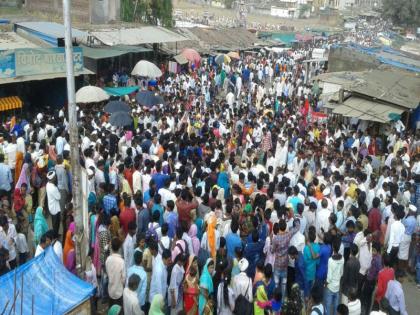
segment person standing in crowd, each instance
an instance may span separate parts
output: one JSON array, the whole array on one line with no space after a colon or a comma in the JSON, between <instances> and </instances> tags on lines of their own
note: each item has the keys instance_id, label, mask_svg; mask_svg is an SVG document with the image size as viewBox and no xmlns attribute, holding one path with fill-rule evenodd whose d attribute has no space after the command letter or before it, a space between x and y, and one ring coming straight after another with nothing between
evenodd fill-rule
<instances>
[{"instance_id":1,"label":"person standing in crowd","mask_svg":"<svg viewBox=\"0 0 420 315\"><path fill-rule=\"evenodd\" d=\"M395 314L408 315L406 308L405 299L402 284L405 280L406 274L403 270L397 269L395 272L395 280L391 280L388 282L387 289L384 297L388 300L389 304L388 310L389 314Z\"/></svg>"},{"instance_id":2,"label":"person standing in crowd","mask_svg":"<svg viewBox=\"0 0 420 315\"><path fill-rule=\"evenodd\" d=\"M121 246L121 241L117 238L113 238L111 242L111 252L110 256L106 259L105 266L109 281L108 285L109 303L110 306L117 304L123 307L123 293L125 282L126 277L126 273L125 264L123 259L119 253ZM138 282L136 288L131 290L133 291L137 290Z\"/></svg>"},{"instance_id":3,"label":"person standing in crowd","mask_svg":"<svg viewBox=\"0 0 420 315\"><path fill-rule=\"evenodd\" d=\"M56 184L57 180L55 171L50 171L47 175L48 182L46 186L46 191L48 203L48 208L51 215L52 225L53 230L57 234L59 233L61 208L60 205L61 195L59 190Z\"/></svg>"}]
</instances>

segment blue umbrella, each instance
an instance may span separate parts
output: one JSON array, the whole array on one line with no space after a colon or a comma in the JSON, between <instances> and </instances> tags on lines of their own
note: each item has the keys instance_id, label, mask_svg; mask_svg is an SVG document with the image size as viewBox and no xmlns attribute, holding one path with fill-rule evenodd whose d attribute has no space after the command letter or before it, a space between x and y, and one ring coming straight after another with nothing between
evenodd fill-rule
<instances>
[{"instance_id":1,"label":"blue umbrella","mask_svg":"<svg viewBox=\"0 0 420 315\"><path fill-rule=\"evenodd\" d=\"M139 91L136 96L136 100L140 105L145 106L150 108L157 105L164 104L164 101L162 97L155 93L151 91Z\"/></svg>"},{"instance_id":2,"label":"blue umbrella","mask_svg":"<svg viewBox=\"0 0 420 315\"><path fill-rule=\"evenodd\" d=\"M130 114L126 112L122 111L118 112L116 112L112 113L112 114L109 121L110 124L116 127L121 127L128 126L132 124L133 120Z\"/></svg>"},{"instance_id":3,"label":"blue umbrella","mask_svg":"<svg viewBox=\"0 0 420 315\"><path fill-rule=\"evenodd\" d=\"M130 106L124 102L120 101L111 101L104 107L104 111L108 113L121 112L128 112L128 114L131 110Z\"/></svg>"}]
</instances>

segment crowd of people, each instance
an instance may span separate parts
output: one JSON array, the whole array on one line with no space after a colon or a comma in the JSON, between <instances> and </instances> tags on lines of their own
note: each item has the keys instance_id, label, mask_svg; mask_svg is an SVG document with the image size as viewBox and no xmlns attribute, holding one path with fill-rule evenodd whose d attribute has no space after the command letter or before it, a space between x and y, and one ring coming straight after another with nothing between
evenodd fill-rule
<instances>
[{"instance_id":1,"label":"crowd of people","mask_svg":"<svg viewBox=\"0 0 420 315\"><path fill-rule=\"evenodd\" d=\"M244 57L229 64L217 65L210 58L191 66L188 71L176 74L165 73L153 88L165 97L165 104L149 108L131 104L133 124L122 128L111 126L108 113L89 110L88 106L80 107L78 114L81 163L87 175L86 192L89 215L89 255L83 277L98 289L92 303L95 311L98 300L109 304L108 314L200 314L259 314L310 315L407 314L402 284L408 273L416 272L417 287L420 288L420 144L417 132L405 128L400 121L392 124L387 134L378 133L378 125L355 119L345 121L318 117L314 112L321 107L320 88L317 81L312 84L304 66L287 52ZM13 117L0 126L0 275L5 274L51 246L70 272L77 274L70 152L69 127L64 108L55 113L40 113L33 117ZM321 73L325 69L315 68L310 75Z\"/></svg>"}]
</instances>

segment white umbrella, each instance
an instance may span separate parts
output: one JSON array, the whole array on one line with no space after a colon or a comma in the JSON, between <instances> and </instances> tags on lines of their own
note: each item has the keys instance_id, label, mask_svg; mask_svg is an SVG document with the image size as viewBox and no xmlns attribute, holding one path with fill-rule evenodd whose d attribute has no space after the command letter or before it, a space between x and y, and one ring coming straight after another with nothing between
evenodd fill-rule
<instances>
[{"instance_id":1,"label":"white umbrella","mask_svg":"<svg viewBox=\"0 0 420 315\"><path fill-rule=\"evenodd\" d=\"M154 64L150 62L145 60L141 60L136 64L131 73L132 75L145 77L152 78L157 78L162 76L162 73L160 69Z\"/></svg>"},{"instance_id":2,"label":"white umbrella","mask_svg":"<svg viewBox=\"0 0 420 315\"><path fill-rule=\"evenodd\" d=\"M88 85L90 86L87 86L83 87L76 92L76 103L95 103L104 101L109 99L109 96L105 91L98 87Z\"/></svg>"}]
</instances>

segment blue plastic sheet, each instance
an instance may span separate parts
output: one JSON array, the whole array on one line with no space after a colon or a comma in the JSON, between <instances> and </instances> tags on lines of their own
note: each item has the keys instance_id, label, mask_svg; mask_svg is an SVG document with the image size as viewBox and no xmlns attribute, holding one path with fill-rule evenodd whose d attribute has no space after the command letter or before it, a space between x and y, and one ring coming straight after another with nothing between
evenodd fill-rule
<instances>
[{"instance_id":1,"label":"blue plastic sheet","mask_svg":"<svg viewBox=\"0 0 420 315\"><path fill-rule=\"evenodd\" d=\"M68 271L60 261L50 246L40 255L23 265L1 277L0 278L0 314L4 309L9 301L5 314L8 314L13 304L15 288L15 274L16 276L16 293L18 293L15 304L16 314L28 315L33 314L39 315L64 314L68 312L89 298L94 294L95 290L93 286L77 277ZM32 314L32 295L34 298L34 308ZM22 303L24 312L20 312ZM21 283L23 275L23 290ZM22 302L22 290L23 292L23 303Z\"/></svg>"},{"instance_id":2,"label":"blue plastic sheet","mask_svg":"<svg viewBox=\"0 0 420 315\"><path fill-rule=\"evenodd\" d=\"M113 96L122 96L130 94L137 91L140 88L137 86L133 86L129 87L105 87L104 90L109 94Z\"/></svg>"}]
</instances>

